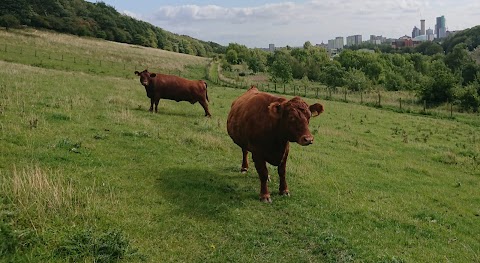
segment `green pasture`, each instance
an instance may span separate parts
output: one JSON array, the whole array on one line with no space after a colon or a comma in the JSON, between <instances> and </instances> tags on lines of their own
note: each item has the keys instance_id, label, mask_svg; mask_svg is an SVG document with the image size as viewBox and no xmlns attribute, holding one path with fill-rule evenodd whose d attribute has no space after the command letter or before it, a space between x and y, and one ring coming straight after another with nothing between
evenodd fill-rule
<instances>
[{"instance_id":1,"label":"green pasture","mask_svg":"<svg viewBox=\"0 0 480 263\"><path fill-rule=\"evenodd\" d=\"M208 83L212 118L205 118L200 104L161 100L158 114L148 113L149 101L138 79L107 71L100 74L73 67L69 69L37 65L31 60L13 62L3 57L0 63L0 262L340 262L480 262L480 140L478 115L464 114L449 118L403 113L351 103L308 98L307 103L322 102L326 112L311 120L310 127L316 141L306 148L292 143L287 164L287 178L291 197L277 196L278 179L275 167L269 166L273 204L259 203L259 181L253 165L246 175L240 174L241 152L226 133L226 118L232 101L245 91ZM197 79L216 74L207 61L176 54L164 54L176 57L182 75ZM133 57L148 60L153 58L142 48L129 47ZM20 37L30 41L28 36L0 31L7 41ZM155 53L158 68L170 67L162 62L163 54ZM84 45L84 51L77 50L76 56L89 57L89 45ZM107 51L119 48L118 44L101 42ZM68 49L68 41L59 40L59 47ZM102 70L100 64L92 70Z\"/></svg>"}]
</instances>

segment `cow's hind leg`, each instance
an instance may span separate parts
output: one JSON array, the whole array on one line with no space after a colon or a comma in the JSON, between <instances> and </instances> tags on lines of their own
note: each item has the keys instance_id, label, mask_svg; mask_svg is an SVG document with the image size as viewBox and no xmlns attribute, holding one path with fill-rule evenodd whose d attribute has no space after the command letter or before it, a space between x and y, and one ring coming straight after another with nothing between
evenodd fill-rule
<instances>
[{"instance_id":1,"label":"cow's hind leg","mask_svg":"<svg viewBox=\"0 0 480 263\"><path fill-rule=\"evenodd\" d=\"M211 115L208 108L208 102L207 104L206 100L200 100L199 102L203 108L205 112L205 116L207 117L211 117Z\"/></svg>"},{"instance_id":2,"label":"cow's hind leg","mask_svg":"<svg viewBox=\"0 0 480 263\"><path fill-rule=\"evenodd\" d=\"M246 149L242 149L243 156L242 161L241 173L247 173L248 169L248 151Z\"/></svg>"},{"instance_id":3,"label":"cow's hind leg","mask_svg":"<svg viewBox=\"0 0 480 263\"><path fill-rule=\"evenodd\" d=\"M260 200L261 202L270 203L272 202L270 196L268 189L267 180L268 182L268 171L265 160L261 159L259 160L254 157L254 161L257 172L259 175L259 177L261 185L260 196Z\"/></svg>"}]
</instances>

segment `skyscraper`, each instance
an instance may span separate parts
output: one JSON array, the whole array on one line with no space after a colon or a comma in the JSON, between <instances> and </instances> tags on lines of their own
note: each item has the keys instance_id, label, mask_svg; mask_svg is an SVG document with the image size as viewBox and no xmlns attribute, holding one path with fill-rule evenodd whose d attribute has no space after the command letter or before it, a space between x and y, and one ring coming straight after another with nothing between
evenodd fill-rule
<instances>
[{"instance_id":1,"label":"skyscraper","mask_svg":"<svg viewBox=\"0 0 480 263\"><path fill-rule=\"evenodd\" d=\"M423 19L420 20L421 24L420 35L425 35L426 31L425 33L425 20Z\"/></svg>"},{"instance_id":2,"label":"skyscraper","mask_svg":"<svg viewBox=\"0 0 480 263\"><path fill-rule=\"evenodd\" d=\"M343 49L344 45L344 38L342 37L336 37L334 43L335 43L335 47L338 51L338 49Z\"/></svg>"},{"instance_id":3,"label":"skyscraper","mask_svg":"<svg viewBox=\"0 0 480 263\"><path fill-rule=\"evenodd\" d=\"M437 17L436 19L435 32L436 38L442 38L446 37L446 20L444 16L442 15L441 17Z\"/></svg>"},{"instance_id":4,"label":"skyscraper","mask_svg":"<svg viewBox=\"0 0 480 263\"><path fill-rule=\"evenodd\" d=\"M362 42L362 35L354 35L352 36L348 36L347 39L347 44L346 44L347 46L360 45Z\"/></svg>"},{"instance_id":5,"label":"skyscraper","mask_svg":"<svg viewBox=\"0 0 480 263\"><path fill-rule=\"evenodd\" d=\"M275 50L275 45L273 44L269 44L269 50L270 52L274 52Z\"/></svg>"},{"instance_id":6,"label":"skyscraper","mask_svg":"<svg viewBox=\"0 0 480 263\"><path fill-rule=\"evenodd\" d=\"M412 31L412 38L414 38L421 35L421 30L415 26L414 27Z\"/></svg>"}]
</instances>

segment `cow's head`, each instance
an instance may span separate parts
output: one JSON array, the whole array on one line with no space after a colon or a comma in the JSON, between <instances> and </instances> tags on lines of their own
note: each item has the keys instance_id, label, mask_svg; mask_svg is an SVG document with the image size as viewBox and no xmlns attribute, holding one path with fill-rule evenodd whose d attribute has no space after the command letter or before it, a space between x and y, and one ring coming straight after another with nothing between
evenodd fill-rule
<instances>
[{"instance_id":1,"label":"cow's head","mask_svg":"<svg viewBox=\"0 0 480 263\"><path fill-rule=\"evenodd\" d=\"M140 76L140 83L145 87L149 86L152 79L155 78L156 75L157 74L148 72L149 71L145 69L145 70L141 72L135 71L134 73L138 76Z\"/></svg>"},{"instance_id":2,"label":"cow's head","mask_svg":"<svg viewBox=\"0 0 480 263\"><path fill-rule=\"evenodd\" d=\"M295 97L290 100L282 102L274 102L269 105L269 114L279 121L280 128L290 142L296 142L301 145L305 146L313 143L314 139L308 128L310 118L315 117L322 113L324 109L323 105L318 103L309 106L308 104L299 97Z\"/></svg>"}]
</instances>

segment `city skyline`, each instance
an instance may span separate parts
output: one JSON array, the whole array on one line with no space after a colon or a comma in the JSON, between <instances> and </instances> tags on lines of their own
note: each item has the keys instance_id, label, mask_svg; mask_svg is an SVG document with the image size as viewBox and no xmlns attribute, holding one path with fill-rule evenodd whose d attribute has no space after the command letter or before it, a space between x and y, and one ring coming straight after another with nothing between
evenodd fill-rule
<instances>
[{"instance_id":1,"label":"city skyline","mask_svg":"<svg viewBox=\"0 0 480 263\"><path fill-rule=\"evenodd\" d=\"M267 48L269 44L273 43L277 46L302 46L307 40L314 44L327 43L329 39L333 39L339 36L347 37L360 34L365 41L371 35L381 35L391 39L411 34L413 26L418 25L420 19L426 19L426 28L435 29L435 19L443 15L447 18L448 30L460 30L476 26L476 20L480 15L480 2L461 0L441 0L434 3L427 1L411 0L399 1L389 0L385 1L375 0L356 1L350 0L315 0L288 2L276 0L254 0L234 1L206 0L191 1L187 0L165 0L161 1L145 0L132 1L112 0L104 0L105 3L112 6L119 12L150 23L173 33L190 36L205 41L212 41L226 46L230 43L236 43L252 47Z\"/></svg>"}]
</instances>

